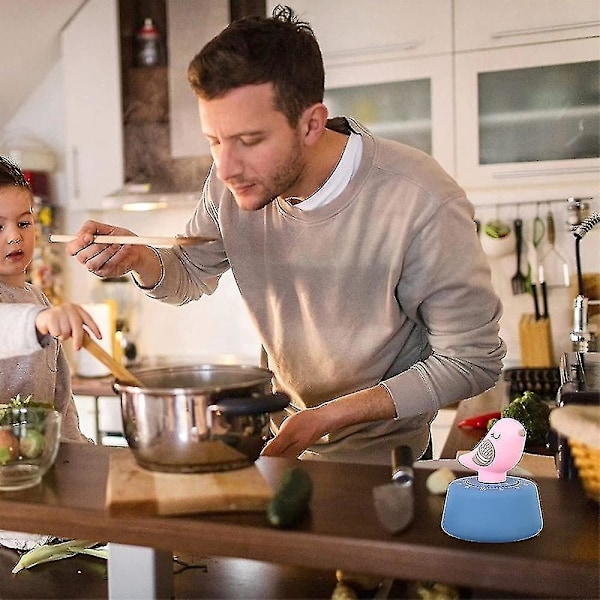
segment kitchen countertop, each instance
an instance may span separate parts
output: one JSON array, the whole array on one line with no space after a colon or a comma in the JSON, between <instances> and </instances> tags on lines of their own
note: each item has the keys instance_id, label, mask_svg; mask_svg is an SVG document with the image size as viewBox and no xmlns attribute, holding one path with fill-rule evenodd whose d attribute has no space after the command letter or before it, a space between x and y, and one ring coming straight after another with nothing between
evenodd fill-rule
<instances>
[{"instance_id":1,"label":"kitchen countertop","mask_svg":"<svg viewBox=\"0 0 600 600\"><path fill-rule=\"evenodd\" d=\"M129 452L128 449L86 445L64 444L61 448L55 465L39 487L19 492L3 493L0 497L0 527L14 529L17 522L24 531L50 533L60 537L93 539L169 551L256 560L311 569L341 569L366 572L400 579L437 581L464 586L551 597L597 597L599 548L598 531L598 505L586 499L577 483L562 480L544 479L537 480L545 525L540 535L525 541L508 544L477 544L451 538L442 531L440 524L444 501L443 497L429 495L424 484L428 471L416 468L415 491L415 521L410 529L393 537L377 521L372 504L372 487L389 482L389 468L383 467L307 461L303 464L314 480L314 491L311 514L297 529L285 531L270 527L263 513L197 515L173 517L114 516L105 509L105 491L110 452ZM271 486L276 487L284 471L297 461L262 457L256 463Z\"/></svg>"}]
</instances>

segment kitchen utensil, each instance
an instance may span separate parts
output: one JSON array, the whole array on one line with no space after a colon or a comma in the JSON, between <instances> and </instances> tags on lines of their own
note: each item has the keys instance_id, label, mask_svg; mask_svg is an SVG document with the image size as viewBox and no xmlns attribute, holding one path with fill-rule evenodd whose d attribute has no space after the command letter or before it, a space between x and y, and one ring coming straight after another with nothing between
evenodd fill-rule
<instances>
[{"instance_id":1,"label":"kitchen utensil","mask_svg":"<svg viewBox=\"0 0 600 600\"><path fill-rule=\"evenodd\" d=\"M158 247L169 248L175 246L187 246L200 244L205 242L214 241L214 238L200 237L187 237L183 236L167 237L155 236L149 237L139 236L97 235L93 237L95 243L130 245L144 245ZM74 235L54 234L49 235L49 241L53 243L68 243L78 238Z\"/></svg>"},{"instance_id":2,"label":"kitchen utensil","mask_svg":"<svg viewBox=\"0 0 600 600\"><path fill-rule=\"evenodd\" d=\"M155 369L136 369L133 374L142 380L144 386L133 386L117 379L112 386L120 396L125 437L139 465L150 470L180 473L222 471L249 466L257 459L269 435L268 427L269 413L282 410L289 404L289 397L282 393L271 393L272 374L269 370L254 366L236 365L207 365L167 367Z\"/></svg>"},{"instance_id":3,"label":"kitchen utensil","mask_svg":"<svg viewBox=\"0 0 600 600\"><path fill-rule=\"evenodd\" d=\"M555 225L554 217L552 211L549 209L546 217L546 229L548 244L547 250L543 253L540 262L545 276L540 278L540 284L545 283L550 286L560 286L569 287L570 283L569 263L563 253L556 244Z\"/></svg>"},{"instance_id":4,"label":"kitchen utensil","mask_svg":"<svg viewBox=\"0 0 600 600\"><path fill-rule=\"evenodd\" d=\"M516 246L517 268L515 273L511 280L513 295L518 295L526 292L527 277L521 272L521 261L523 237L522 229L523 225L522 219L516 218L513 223L516 240Z\"/></svg>"},{"instance_id":5,"label":"kitchen utensil","mask_svg":"<svg viewBox=\"0 0 600 600\"><path fill-rule=\"evenodd\" d=\"M548 298L546 278L544 266L540 264L537 271L538 275L537 278L537 282L539 286L541 291L542 301L542 307L540 315L543 318L547 318L549 315Z\"/></svg>"},{"instance_id":6,"label":"kitchen utensil","mask_svg":"<svg viewBox=\"0 0 600 600\"><path fill-rule=\"evenodd\" d=\"M407 446L400 446L393 449L392 454L392 483L379 486L373 489L373 500L377 516L382 525L391 533L398 533L404 530L411 524L414 514L413 479L413 461L412 450Z\"/></svg>"},{"instance_id":7,"label":"kitchen utensil","mask_svg":"<svg viewBox=\"0 0 600 600\"><path fill-rule=\"evenodd\" d=\"M122 382L126 382L130 385L139 387L143 386L142 382L107 352L98 343L93 340L87 332L84 332L83 341L83 347L108 368L113 376Z\"/></svg>"},{"instance_id":8,"label":"kitchen utensil","mask_svg":"<svg viewBox=\"0 0 600 600\"><path fill-rule=\"evenodd\" d=\"M533 240L527 240L527 254L529 266L530 278L530 286L534 304L534 315L537 322L541 317L538 295L539 273L539 266L535 232L535 220L534 222Z\"/></svg>"},{"instance_id":9,"label":"kitchen utensil","mask_svg":"<svg viewBox=\"0 0 600 600\"><path fill-rule=\"evenodd\" d=\"M545 227L544 220L537 213L533 221L533 228L532 241L536 249L540 245L544 237L545 233Z\"/></svg>"},{"instance_id":10,"label":"kitchen utensil","mask_svg":"<svg viewBox=\"0 0 600 600\"><path fill-rule=\"evenodd\" d=\"M541 318L547 319L549 315L548 303L548 299L547 288L545 280L540 282L540 284L542 295L542 305Z\"/></svg>"},{"instance_id":11,"label":"kitchen utensil","mask_svg":"<svg viewBox=\"0 0 600 600\"><path fill-rule=\"evenodd\" d=\"M537 284L532 282L531 285L531 291L534 303L534 316L536 321L540 320L542 316L539 305L538 293L537 288Z\"/></svg>"},{"instance_id":12,"label":"kitchen utensil","mask_svg":"<svg viewBox=\"0 0 600 600\"><path fill-rule=\"evenodd\" d=\"M538 278L537 274L538 270L536 265L534 271L534 264L530 262L531 268L531 294L533 298L533 308L534 312L535 320L538 321L542 318L542 314L540 311L540 302L538 296Z\"/></svg>"}]
</instances>

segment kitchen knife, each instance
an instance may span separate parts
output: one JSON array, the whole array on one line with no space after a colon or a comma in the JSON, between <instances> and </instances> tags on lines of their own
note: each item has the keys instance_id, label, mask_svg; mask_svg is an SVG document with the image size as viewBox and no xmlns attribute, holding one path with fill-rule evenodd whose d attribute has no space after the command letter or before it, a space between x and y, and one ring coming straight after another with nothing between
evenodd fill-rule
<instances>
[{"instance_id":1,"label":"kitchen knife","mask_svg":"<svg viewBox=\"0 0 600 600\"><path fill-rule=\"evenodd\" d=\"M546 319L549 317L548 306L548 301L546 283L547 282L543 281L539 284L541 285L542 297L542 302L543 306L542 313L542 318Z\"/></svg>"},{"instance_id":2,"label":"kitchen knife","mask_svg":"<svg viewBox=\"0 0 600 600\"><path fill-rule=\"evenodd\" d=\"M380 522L389 532L394 534L402 531L410 525L414 517L413 474L413 457L411 448L407 446L398 446L392 450L392 482L373 488L373 498L375 510Z\"/></svg>"},{"instance_id":3,"label":"kitchen knife","mask_svg":"<svg viewBox=\"0 0 600 600\"><path fill-rule=\"evenodd\" d=\"M535 321L539 321L542 315L541 314L539 306L538 294L537 290L537 286L535 283L531 283L531 289L534 303Z\"/></svg>"},{"instance_id":4,"label":"kitchen knife","mask_svg":"<svg viewBox=\"0 0 600 600\"><path fill-rule=\"evenodd\" d=\"M539 271L538 256L535 241L527 241L528 253L528 261L530 266L531 280L531 290L534 303L535 319L537 321L541 319L541 314L539 304L537 287L539 282L538 275ZM535 222L534 227L535 229Z\"/></svg>"}]
</instances>

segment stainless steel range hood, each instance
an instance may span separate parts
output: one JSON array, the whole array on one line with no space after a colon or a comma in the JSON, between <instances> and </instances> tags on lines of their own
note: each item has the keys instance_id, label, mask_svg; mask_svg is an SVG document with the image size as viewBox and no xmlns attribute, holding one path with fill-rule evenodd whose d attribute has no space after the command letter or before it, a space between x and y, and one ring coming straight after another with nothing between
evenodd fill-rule
<instances>
[{"instance_id":1,"label":"stainless steel range hood","mask_svg":"<svg viewBox=\"0 0 600 600\"><path fill-rule=\"evenodd\" d=\"M200 192L153 192L151 184L128 184L104 198L101 204L101 208L105 210L121 210L133 212L142 212L168 209L193 207L199 200L200 196Z\"/></svg>"}]
</instances>

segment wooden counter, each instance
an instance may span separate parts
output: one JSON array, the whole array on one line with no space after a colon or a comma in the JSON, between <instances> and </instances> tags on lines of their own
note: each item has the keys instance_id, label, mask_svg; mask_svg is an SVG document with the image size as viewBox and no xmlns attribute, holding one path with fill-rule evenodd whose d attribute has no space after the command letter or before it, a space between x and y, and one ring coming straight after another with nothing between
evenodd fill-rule
<instances>
[{"instance_id":1,"label":"wooden counter","mask_svg":"<svg viewBox=\"0 0 600 600\"><path fill-rule=\"evenodd\" d=\"M20 492L0 494L0 528L15 529L17 522L21 530L47 533L68 538L82 538L179 552L257 560L312 569L341 569L366 572L399 579L436 581L463 586L550 597L598 597L598 505L587 500L578 485L568 481L545 479L538 482L545 526L539 536L521 542L506 544L477 544L450 538L440 527L444 498L427 494L425 481L428 471L416 469L415 492L415 520L411 528L393 537L377 522L372 503L372 487L389 482L389 469L385 467L309 462L303 463L315 481L311 515L296 529L287 531L271 528L263 513L198 515L175 517L112 516L104 509L109 453L130 450L89 445L62 445L55 467L38 487ZM283 472L296 461L262 457L256 464L272 486L276 487Z\"/></svg>"}]
</instances>

